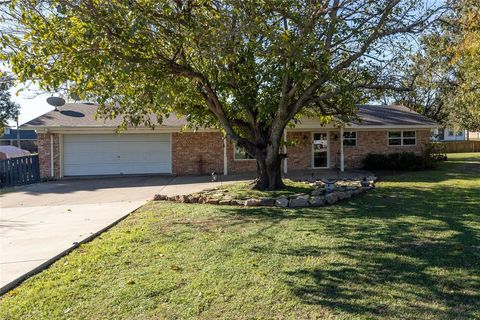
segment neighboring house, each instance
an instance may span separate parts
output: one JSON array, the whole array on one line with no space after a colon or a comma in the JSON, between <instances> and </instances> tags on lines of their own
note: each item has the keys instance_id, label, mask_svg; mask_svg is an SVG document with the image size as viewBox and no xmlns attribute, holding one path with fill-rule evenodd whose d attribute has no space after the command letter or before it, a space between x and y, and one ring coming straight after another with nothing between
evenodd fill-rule
<instances>
[{"instance_id":1,"label":"neighboring house","mask_svg":"<svg viewBox=\"0 0 480 320\"><path fill-rule=\"evenodd\" d=\"M33 153L37 152L37 135L35 130L20 130L20 142L21 148L30 152ZM19 147L18 145L17 134L18 130L6 127L3 134L0 137L0 145L7 145Z\"/></svg>"},{"instance_id":2,"label":"neighboring house","mask_svg":"<svg viewBox=\"0 0 480 320\"><path fill-rule=\"evenodd\" d=\"M203 129L181 132L182 127L186 124L186 120L170 116L154 129L143 127L131 128L120 134L114 134L122 119L100 121L93 119L97 108L94 104L67 104L56 111L51 111L23 125L22 129L36 130L38 134L40 168L42 177L53 177L93 175L144 174L160 173L177 175L202 174L213 172L232 174L256 170L256 162L249 158L247 154L229 141L224 141L219 130ZM364 158L368 153L423 152L430 140L430 131L437 126L435 122L402 106L380 106L366 105L359 107L358 115L361 121L355 121L340 128L332 124L324 126L317 119L304 119L293 128L289 128L286 133L287 141L296 140L296 144L286 149L288 157L283 166L284 170L307 170L331 168L360 168Z\"/></svg>"},{"instance_id":3,"label":"neighboring house","mask_svg":"<svg viewBox=\"0 0 480 320\"><path fill-rule=\"evenodd\" d=\"M476 140L480 138L480 132L471 132L467 130L461 129L463 130L457 130L450 128L446 128L442 129L438 129L434 131L434 140L441 141L466 141L472 139Z\"/></svg>"}]
</instances>

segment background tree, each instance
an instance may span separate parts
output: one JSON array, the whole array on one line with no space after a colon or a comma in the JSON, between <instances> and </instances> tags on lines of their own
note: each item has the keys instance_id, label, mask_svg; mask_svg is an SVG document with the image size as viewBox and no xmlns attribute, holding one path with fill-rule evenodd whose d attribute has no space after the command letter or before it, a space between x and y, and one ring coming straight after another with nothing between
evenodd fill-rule
<instances>
[{"instance_id":1,"label":"background tree","mask_svg":"<svg viewBox=\"0 0 480 320\"><path fill-rule=\"evenodd\" d=\"M411 55L411 61L403 70L407 83L412 83L412 90L400 93L389 93L389 97L393 97L394 103L403 104L437 121L445 126L460 129L467 129L473 131L480 130L480 10L478 2L469 0L454 2L451 12L443 20L438 29L422 37L419 50Z\"/></svg>"},{"instance_id":2,"label":"background tree","mask_svg":"<svg viewBox=\"0 0 480 320\"><path fill-rule=\"evenodd\" d=\"M173 111L186 117L192 126L220 127L229 138L256 159L258 166L258 189L275 189L283 186L281 175L281 142L284 128L305 113L325 120L333 116L341 122L355 116L355 104L368 101L372 96L372 90L397 89L395 74L386 73L386 65L405 56L411 37L422 33L444 10L442 6L430 7L427 0L328 0L324 1L296 0L172 0L84 1L62 0L13 0L3 14L17 32L4 33L1 37L5 54L19 80L38 79L41 89L57 90L65 84L71 93L83 99L94 100L102 105L99 113L109 117L123 115L125 124L136 125L143 123L154 125L146 115L156 113L159 119Z\"/></svg>"},{"instance_id":3,"label":"background tree","mask_svg":"<svg viewBox=\"0 0 480 320\"><path fill-rule=\"evenodd\" d=\"M5 127L8 126L8 122L17 120L19 114L19 110L20 106L18 104L11 101L11 95L9 90L13 85L12 81L10 81L8 77L4 76L0 70L0 133L3 133Z\"/></svg>"}]
</instances>

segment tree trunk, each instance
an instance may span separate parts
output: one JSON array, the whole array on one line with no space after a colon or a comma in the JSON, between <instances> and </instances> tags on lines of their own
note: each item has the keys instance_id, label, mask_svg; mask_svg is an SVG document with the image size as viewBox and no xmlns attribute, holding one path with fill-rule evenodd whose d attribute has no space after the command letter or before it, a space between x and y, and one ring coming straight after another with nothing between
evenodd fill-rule
<instances>
[{"instance_id":1,"label":"tree trunk","mask_svg":"<svg viewBox=\"0 0 480 320\"><path fill-rule=\"evenodd\" d=\"M266 153L266 157L262 156L256 158L257 163L257 167L258 179L256 183L255 188L261 190L275 190L284 188L285 186L282 180L282 176L281 167L283 157L278 152L278 150L275 152L274 148L267 148L266 152L260 152L261 156Z\"/></svg>"}]
</instances>

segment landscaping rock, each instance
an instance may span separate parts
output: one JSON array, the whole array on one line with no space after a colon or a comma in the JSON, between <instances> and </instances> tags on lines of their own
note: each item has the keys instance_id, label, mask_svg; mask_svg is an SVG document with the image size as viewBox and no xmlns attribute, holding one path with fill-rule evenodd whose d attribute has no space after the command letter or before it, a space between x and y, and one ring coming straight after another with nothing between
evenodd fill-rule
<instances>
[{"instance_id":1,"label":"landscaping rock","mask_svg":"<svg viewBox=\"0 0 480 320\"><path fill-rule=\"evenodd\" d=\"M162 194L156 194L153 199L155 201L160 201L167 200L167 196Z\"/></svg>"},{"instance_id":2,"label":"landscaping rock","mask_svg":"<svg viewBox=\"0 0 480 320\"><path fill-rule=\"evenodd\" d=\"M214 198L223 198L224 194L222 193L216 193L211 196Z\"/></svg>"},{"instance_id":3,"label":"landscaping rock","mask_svg":"<svg viewBox=\"0 0 480 320\"><path fill-rule=\"evenodd\" d=\"M219 199L213 198L207 198L205 202L207 204L219 204Z\"/></svg>"},{"instance_id":4,"label":"landscaping rock","mask_svg":"<svg viewBox=\"0 0 480 320\"><path fill-rule=\"evenodd\" d=\"M325 197L321 196L317 196L319 197L311 197L309 200L310 206L315 207L319 207L325 205Z\"/></svg>"},{"instance_id":5,"label":"landscaping rock","mask_svg":"<svg viewBox=\"0 0 480 320\"><path fill-rule=\"evenodd\" d=\"M275 200L275 206L284 208L289 206L289 202L288 198L284 197L280 197Z\"/></svg>"},{"instance_id":6,"label":"landscaping rock","mask_svg":"<svg viewBox=\"0 0 480 320\"><path fill-rule=\"evenodd\" d=\"M231 205L233 205L244 206L245 200L238 199L234 199L232 200L231 201Z\"/></svg>"},{"instance_id":7,"label":"landscaping rock","mask_svg":"<svg viewBox=\"0 0 480 320\"><path fill-rule=\"evenodd\" d=\"M177 197L176 199L176 196L168 196L167 199L169 201L176 201Z\"/></svg>"},{"instance_id":8,"label":"landscaping rock","mask_svg":"<svg viewBox=\"0 0 480 320\"><path fill-rule=\"evenodd\" d=\"M305 207L309 206L309 202L307 198L303 197L299 197L297 198L291 199L289 203L289 207L293 207L291 208L298 207Z\"/></svg>"},{"instance_id":9,"label":"landscaping rock","mask_svg":"<svg viewBox=\"0 0 480 320\"><path fill-rule=\"evenodd\" d=\"M337 193L338 197L338 200L342 200L351 198L351 194L347 191L341 191L343 192L339 192Z\"/></svg>"},{"instance_id":10,"label":"landscaping rock","mask_svg":"<svg viewBox=\"0 0 480 320\"><path fill-rule=\"evenodd\" d=\"M325 197L325 199L326 203L331 204L333 204L337 202L338 200L338 194L335 192L334 192L327 194Z\"/></svg>"},{"instance_id":11,"label":"landscaping rock","mask_svg":"<svg viewBox=\"0 0 480 320\"><path fill-rule=\"evenodd\" d=\"M260 206L274 206L275 204L275 199L271 198L261 198L260 201Z\"/></svg>"},{"instance_id":12,"label":"landscaping rock","mask_svg":"<svg viewBox=\"0 0 480 320\"><path fill-rule=\"evenodd\" d=\"M200 196L196 194L191 194L189 198L190 198L190 203L198 203L199 201Z\"/></svg>"},{"instance_id":13,"label":"landscaping rock","mask_svg":"<svg viewBox=\"0 0 480 320\"><path fill-rule=\"evenodd\" d=\"M314 190L311 193L312 196L319 196L324 194L325 190L322 188L318 188Z\"/></svg>"},{"instance_id":14,"label":"landscaping rock","mask_svg":"<svg viewBox=\"0 0 480 320\"><path fill-rule=\"evenodd\" d=\"M251 198L246 200L245 199L244 206L252 207L254 206L258 206L260 205L260 201L259 199Z\"/></svg>"},{"instance_id":15,"label":"landscaping rock","mask_svg":"<svg viewBox=\"0 0 480 320\"><path fill-rule=\"evenodd\" d=\"M231 200L226 200L224 199L219 201L219 205L229 205L231 204Z\"/></svg>"}]
</instances>

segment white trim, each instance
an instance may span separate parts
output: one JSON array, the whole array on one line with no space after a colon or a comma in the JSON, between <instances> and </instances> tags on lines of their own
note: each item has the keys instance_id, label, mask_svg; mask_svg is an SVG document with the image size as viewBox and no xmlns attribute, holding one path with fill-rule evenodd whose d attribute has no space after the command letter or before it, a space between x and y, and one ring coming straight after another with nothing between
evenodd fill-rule
<instances>
[{"instance_id":1,"label":"white trim","mask_svg":"<svg viewBox=\"0 0 480 320\"><path fill-rule=\"evenodd\" d=\"M169 144L169 148L170 166L170 174L173 174L173 145L172 147L173 141L173 135L174 134L170 133L169 138L170 139Z\"/></svg>"},{"instance_id":2,"label":"white trim","mask_svg":"<svg viewBox=\"0 0 480 320\"><path fill-rule=\"evenodd\" d=\"M20 130L35 130L42 133L48 132L60 133L67 132L73 134L90 134L106 132L114 132L118 127L91 126L77 127L70 127L60 126L56 127L36 126L32 126L22 127L21 125ZM370 126L366 125L349 124L345 124L343 128L348 129L377 130L412 129L430 129L439 128L439 125L434 124L424 125L374 125ZM179 127L168 127L166 128L158 127L154 129L148 128L133 128L133 127L121 132L136 133L156 133L179 132L183 130L185 132L220 132L220 129L203 128L195 129ZM319 124L304 124L299 123L295 127L288 129L291 131L299 131L312 130L323 131L336 130L339 128L332 124L327 124L323 126Z\"/></svg>"},{"instance_id":3,"label":"white trim","mask_svg":"<svg viewBox=\"0 0 480 320\"><path fill-rule=\"evenodd\" d=\"M331 141L330 136L330 131L312 131L311 134L312 143L311 144L311 165L312 169L328 169L331 167L330 164L330 149L331 151L330 145ZM314 164L314 143L315 145L314 134L317 133L326 133L327 135L327 151L326 149L327 157L327 166L323 167L315 167Z\"/></svg>"},{"instance_id":4,"label":"white trim","mask_svg":"<svg viewBox=\"0 0 480 320\"><path fill-rule=\"evenodd\" d=\"M224 175L228 175L228 165L227 148L227 140L225 136L223 139L223 170Z\"/></svg>"},{"instance_id":5,"label":"white trim","mask_svg":"<svg viewBox=\"0 0 480 320\"><path fill-rule=\"evenodd\" d=\"M417 131L415 130L391 130L387 131L387 146L390 147L413 147L417 146ZM404 139L403 134L405 131L413 131L415 134L415 138L414 136L415 142L415 144L409 144L405 145L404 143ZM390 138L389 133L391 132L400 132L401 134L400 138ZM400 139L401 144L399 145L390 145L390 140L393 139ZM405 139L413 139L412 137L408 137Z\"/></svg>"},{"instance_id":6,"label":"white trim","mask_svg":"<svg viewBox=\"0 0 480 320\"><path fill-rule=\"evenodd\" d=\"M63 178L64 166L63 164L64 160L64 156L63 149L64 151L63 144L63 134L59 134L59 141L58 145L59 151L59 170L60 170L59 174L60 178Z\"/></svg>"},{"instance_id":7,"label":"white trim","mask_svg":"<svg viewBox=\"0 0 480 320\"><path fill-rule=\"evenodd\" d=\"M285 127L283 137L284 138L284 142L283 151L286 156L287 153L287 145L286 147L287 139L287 130ZM288 160L285 156L283 166L284 175L288 173Z\"/></svg>"},{"instance_id":8,"label":"white trim","mask_svg":"<svg viewBox=\"0 0 480 320\"><path fill-rule=\"evenodd\" d=\"M342 126L340 129L340 171L343 172L344 172L344 136L344 131Z\"/></svg>"},{"instance_id":9,"label":"white trim","mask_svg":"<svg viewBox=\"0 0 480 320\"><path fill-rule=\"evenodd\" d=\"M50 168L51 173L51 177L54 177L54 139L53 134L50 134L50 164L51 168Z\"/></svg>"}]
</instances>

